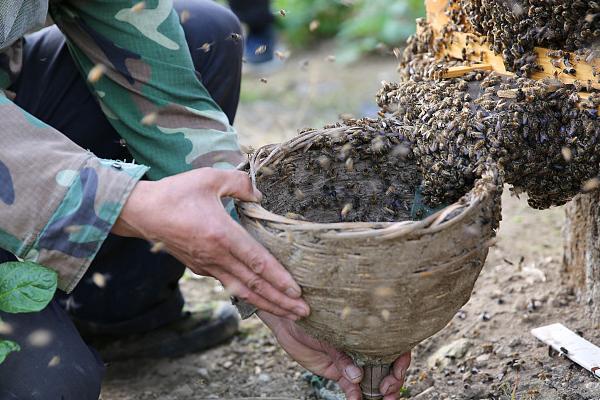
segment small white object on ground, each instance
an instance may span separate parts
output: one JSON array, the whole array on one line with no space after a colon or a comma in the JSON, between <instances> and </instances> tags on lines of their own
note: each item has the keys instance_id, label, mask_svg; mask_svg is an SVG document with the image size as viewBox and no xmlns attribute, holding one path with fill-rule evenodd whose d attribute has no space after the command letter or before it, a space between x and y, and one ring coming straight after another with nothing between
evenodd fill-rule
<instances>
[{"instance_id":1,"label":"small white object on ground","mask_svg":"<svg viewBox=\"0 0 600 400\"><path fill-rule=\"evenodd\" d=\"M571 360L589 371L600 379L600 348L559 323L549 325L530 330L534 336Z\"/></svg>"},{"instance_id":2,"label":"small white object on ground","mask_svg":"<svg viewBox=\"0 0 600 400\"><path fill-rule=\"evenodd\" d=\"M433 354L428 358L427 363L429 368L438 368L442 369L448 366L454 360L462 359L467 354L468 350L472 347L473 343L469 340L465 338L462 338L447 344L441 347Z\"/></svg>"}]
</instances>

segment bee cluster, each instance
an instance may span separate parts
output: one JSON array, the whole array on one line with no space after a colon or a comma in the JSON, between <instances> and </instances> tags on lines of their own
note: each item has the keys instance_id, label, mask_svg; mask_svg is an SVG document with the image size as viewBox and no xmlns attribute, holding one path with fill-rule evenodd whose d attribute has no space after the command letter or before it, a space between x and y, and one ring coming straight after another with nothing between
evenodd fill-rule
<instances>
[{"instance_id":1,"label":"bee cluster","mask_svg":"<svg viewBox=\"0 0 600 400\"><path fill-rule=\"evenodd\" d=\"M584 57L593 57L594 48L600 39L600 3L596 1L572 0L508 0L504 1L486 0L451 0L454 5L453 10L461 10L450 14L455 23L460 24L462 18L466 17L477 33L486 36L492 50L497 54L502 54L507 70L526 76L540 68L536 61L537 57L533 51L534 46L577 52ZM567 58L562 72L574 75L575 70Z\"/></svg>"},{"instance_id":2,"label":"bee cluster","mask_svg":"<svg viewBox=\"0 0 600 400\"><path fill-rule=\"evenodd\" d=\"M576 88L556 81L537 81L522 77L501 76L495 73L472 72L463 77L454 79L409 81L392 84L386 83L377 95L378 103L383 111L394 117L400 124L414 126L407 136L411 142L423 175L423 192L431 204L447 203L455 200L472 188L474 181L490 166L497 166L505 182L511 184L515 193L528 192L530 205L535 208L544 208L565 203L582 190L582 184L596 176L600 165L600 127L597 110L600 100L596 95L582 102L578 97Z\"/></svg>"},{"instance_id":3,"label":"bee cluster","mask_svg":"<svg viewBox=\"0 0 600 400\"><path fill-rule=\"evenodd\" d=\"M408 40L402 54L400 66L398 70L402 79L406 80L410 79L416 81L424 79L432 79L439 78L445 69L454 66L463 65L462 61L445 59L439 60L435 57L443 43L442 39L434 39L433 33L431 27L425 19L420 18L416 20L417 26L417 33L411 36ZM458 29L454 27L451 29Z\"/></svg>"},{"instance_id":4,"label":"bee cluster","mask_svg":"<svg viewBox=\"0 0 600 400\"><path fill-rule=\"evenodd\" d=\"M257 173L257 185L260 190L271 195L263 200L263 206L270 211L292 218L317 222L390 222L410 219L414 195L421 179L410 149L401 134L391 132L383 121L373 119L347 120L343 126L351 129L346 132L330 135L324 134L314 139L303 149L291 152L279 162L260 169Z\"/></svg>"},{"instance_id":5,"label":"bee cluster","mask_svg":"<svg viewBox=\"0 0 600 400\"><path fill-rule=\"evenodd\" d=\"M538 69L533 46L543 46L555 49L548 54L554 66L560 65L566 74L575 73L568 50L580 56L593 54L594 42L600 38L600 6L595 1L521 0L494 1L488 0L450 0L449 21L436 39L426 20L418 20L419 32L409 40L400 64L401 83L384 83L376 97L381 110L379 119L350 120L330 126L354 128L342 135L321 135L302 151L292 153L279 163L259 172L258 188L272 194L264 204L271 211L297 218L320 222L393 221L410 219L416 190L421 192L426 206L434 208L455 202L472 189L476 180L489 170L499 174L498 184L509 183L514 194L527 193L530 206L540 209L563 204L580 192L600 188L600 125L598 115L600 92L594 90L590 82L567 85L555 79L539 81L527 78L528 74ZM514 77L486 71L471 71L458 78L443 78L450 67L466 65L464 60L435 58L451 32L464 31L467 18L477 32L484 34L495 52L502 54L508 69L517 73ZM578 95L583 89L590 93L585 99ZM269 190L286 186L288 191Z\"/></svg>"}]
</instances>

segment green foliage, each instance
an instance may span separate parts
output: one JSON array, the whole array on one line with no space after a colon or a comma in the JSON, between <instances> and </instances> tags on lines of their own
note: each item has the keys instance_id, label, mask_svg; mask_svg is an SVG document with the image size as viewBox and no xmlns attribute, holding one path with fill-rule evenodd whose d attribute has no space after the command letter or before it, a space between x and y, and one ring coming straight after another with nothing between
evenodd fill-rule
<instances>
[{"instance_id":1,"label":"green foliage","mask_svg":"<svg viewBox=\"0 0 600 400\"><path fill-rule=\"evenodd\" d=\"M341 50L339 58L343 61L355 61L362 53L374 51L380 43L393 47L402 45L408 36L415 32L415 19L424 15L424 0L398 0L394 1L386 0L363 0L357 3L354 15L343 23L338 34L341 44Z\"/></svg>"},{"instance_id":2,"label":"green foliage","mask_svg":"<svg viewBox=\"0 0 600 400\"><path fill-rule=\"evenodd\" d=\"M12 313L20 313L40 311L47 305L52 298L56 290L57 284L57 276L55 272L31 262L9 262L0 265L0 311Z\"/></svg>"},{"instance_id":3,"label":"green foliage","mask_svg":"<svg viewBox=\"0 0 600 400\"><path fill-rule=\"evenodd\" d=\"M44 309L53 297L57 287L57 277L56 273L37 264L30 262L9 262L0 264L0 311L8 313L17 313L36 312ZM12 352L19 351L20 347L17 343L6 340L0 340L0 364L4 361L7 355Z\"/></svg>"},{"instance_id":4,"label":"green foliage","mask_svg":"<svg viewBox=\"0 0 600 400\"><path fill-rule=\"evenodd\" d=\"M425 15L424 0L275 0L274 8L286 10L286 17L279 19L288 40L292 45L298 47L307 45L319 38L336 36L340 47L339 56L342 61L353 61L364 53L372 51L382 44L392 47L401 45L415 30L415 19ZM319 21L318 28L312 32L309 28L312 21Z\"/></svg>"},{"instance_id":5,"label":"green foliage","mask_svg":"<svg viewBox=\"0 0 600 400\"><path fill-rule=\"evenodd\" d=\"M319 38L330 37L335 36L338 32L342 23L351 16L352 11L351 7L347 6L344 1L338 0L275 0L272 7L278 10L282 9L286 10L286 17L279 19L289 42L292 46L299 47L304 46ZM312 21L318 21L318 27L311 33L310 26Z\"/></svg>"},{"instance_id":6,"label":"green foliage","mask_svg":"<svg viewBox=\"0 0 600 400\"><path fill-rule=\"evenodd\" d=\"M6 340L0 340L0 364L4 362L9 353L13 352L20 351L20 346L16 343L12 341Z\"/></svg>"}]
</instances>

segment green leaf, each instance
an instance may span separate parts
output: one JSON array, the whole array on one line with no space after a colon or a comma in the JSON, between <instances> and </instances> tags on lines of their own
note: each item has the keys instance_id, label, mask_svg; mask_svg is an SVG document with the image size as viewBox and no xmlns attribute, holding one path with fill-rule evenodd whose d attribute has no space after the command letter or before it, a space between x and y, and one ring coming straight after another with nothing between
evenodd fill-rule
<instances>
[{"instance_id":1,"label":"green leaf","mask_svg":"<svg viewBox=\"0 0 600 400\"><path fill-rule=\"evenodd\" d=\"M0 311L12 313L20 313L40 311L45 308L52 298L56 290L57 284L57 276L55 272L32 262L9 262L0 265Z\"/></svg>"},{"instance_id":2,"label":"green leaf","mask_svg":"<svg viewBox=\"0 0 600 400\"><path fill-rule=\"evenodd\" d=\"M6 340L0 340L0 364L2 364L8 355L9 353L13 352L20 351L20 346L16 343L12 341Z\"/></svg>"}]
</instances>

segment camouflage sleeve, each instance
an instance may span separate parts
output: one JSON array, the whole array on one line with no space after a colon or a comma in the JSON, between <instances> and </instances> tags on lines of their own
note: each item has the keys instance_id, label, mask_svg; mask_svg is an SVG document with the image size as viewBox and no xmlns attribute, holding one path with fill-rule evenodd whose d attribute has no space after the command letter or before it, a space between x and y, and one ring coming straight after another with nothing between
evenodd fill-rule
<instances>
[{"instance_id":1,"label":"camouflage sleeve","mask_svg":"<svg viewBox=\"0 0 600 400\"><path fill-rule=\"evenodd\" d=\"M79 281L110 231L130 193L147 168L142 166L102 160L74 144L66 137L22 110L9 100L0 89L0 248L8 250L20 258L36 262L56 270L59 276L59 288L70 292Z\"/></svg>"},{"instance_id":2,"label":"camouflage sleeve","mask_svg":"<svg viewBox=\"0 0 600 400\"><path fill-rule=\"evenodd\" d=\"M137 161L150 167L149 178L154 180L200 167L233 168L242 160L235 130L230 126L227 118L198 79L179 19L171 0L56 0L51 5L52 17L66 36L71 53L82 73L89 77L90 90L96 95L107 118L125 141L130 151Z\"/></svg>"}]
</instances>

